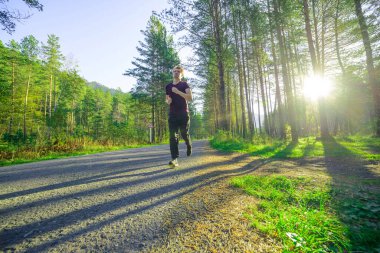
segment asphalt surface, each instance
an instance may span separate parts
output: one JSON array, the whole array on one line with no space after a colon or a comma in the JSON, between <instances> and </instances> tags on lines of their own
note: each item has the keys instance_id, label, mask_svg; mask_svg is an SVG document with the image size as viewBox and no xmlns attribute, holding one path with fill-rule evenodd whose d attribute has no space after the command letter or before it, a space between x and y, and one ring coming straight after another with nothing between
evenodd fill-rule
<instances>
[{"instance_id":1,"label":"asphalt surface","mask_svg":"<svg viewBox=\"0 0 380 253\"><path fill-rule=\"evenodd\" d=\"M210 148L208 141L193 141L193 155L187 158L185 143L180 143L179 167L174 169L168 165L170 158L169 145L163 145L118 151L4 167L0 168L0 251L11 252L76 252L80 251L103 252L138 252L157 242L163 234L167 233L166 218L179 209L179 199L200 187L214 183L223 178L230 172L219 171L218 166L239 164L232 169L237 175L251 170L251 166L240 167L239 161L243 156L232 158Z\"/></svg>"}]
</instances>

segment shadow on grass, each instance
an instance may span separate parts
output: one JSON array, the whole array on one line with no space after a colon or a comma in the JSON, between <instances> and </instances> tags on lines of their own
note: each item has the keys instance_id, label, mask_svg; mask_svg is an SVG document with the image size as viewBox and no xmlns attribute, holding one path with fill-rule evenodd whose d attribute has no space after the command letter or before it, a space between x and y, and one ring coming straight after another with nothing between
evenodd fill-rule
<instances>
[{"instance_id":1,"label":"shadow on grass","mask_svg":"<svg viewBox=\"0 0 380 253\"><path fill-rule=\"evenodd\" d=\"M317 140L315 138L312 142L311 144L308 139L308 142L303 151L303 157L305 157L312 156L313 152L316 148L316 144Z\"/></svg>"},{"instance_id":2,"label":"shadow on grass","mask_svg":"<svg viewBox=\"0 0 380 253\"><path fill-rule=\"evenodd\" d=\"M258 156L268 158L288 158L288 156L292 154L292 150L297 146L297 142L292 142L290 143L282 149L278 151L278 149L284 144L279 142L271 146L265 146L264 148L249 152L249 155L254 156Z\"/></svg>"},{"instance_id":3,"label":"shadow on grass","mask_svg":"<svg viewBox=\"0 0 380 253\"><path fill-rule=\"evenodd\" d=\"M281 147L281 144L277 144L274 146L267 146L261 149L256 150L249 153L250 155L255 156L266 156L266 154L274 152L280 145Z\"/></svg>"},{"instance_id":4,"label":"shadow on grass","mask_svg":"<svg viewBox=\"0 0 380 253\"><path fill-rule=\"evenodd\" d=\"M356 154L352 152L332 138L328 140L322 140L325 156L325 161L327 172L332 176L332 190L333 206L336 210L341 220L348 230L348 236L351 241L352 248L347 250L359 252L376 252L380 247L380 233L378 232L380 228L379 217L380 219L380 193L379 188L380 184L379 177L370 170L368 162L363 160Z\"/></svg>"},{"instance_id":5,"label":"shadow on grass","mask_svg":"<svg viewBox=\"0 0 380 253\"><path fill-rule=\"evenodd\" d=\"M272 157L273 158L288 158L292 156L293 151L298 144L298 142L290 142L285 148L275 153Z\"/></svg>"}]
</instances>

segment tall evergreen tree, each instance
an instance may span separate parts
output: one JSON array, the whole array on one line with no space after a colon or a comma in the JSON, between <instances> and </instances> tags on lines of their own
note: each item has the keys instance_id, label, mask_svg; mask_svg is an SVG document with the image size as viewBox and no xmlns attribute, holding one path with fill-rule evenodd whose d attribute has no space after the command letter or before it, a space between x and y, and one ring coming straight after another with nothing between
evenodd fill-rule
<instances>
[{"instance_id":1,"label":"tall evergreen tree","mask_svg":"<svg viewBox=\"0 0 380 253\"><path fill-rule=\"evenodd\" d=\"M158 139L162 140L166 123L166 109L167 105L164 103L165 91L165 86L172 80L171 71L173 67L179 63L179 58L177 53L175 50L172 36L168 35L165 27L156 16L151 16L146 29L143 33L145 37L144 40L137 49L140 54L132 63L135 67L126 71L125 74L136 78L137 82L133 92L140 94L145 95L146 101L150 107L149 124L147 121L146 125L154 129L152 139L156 141L156 134L159 134Z\"/></svg>"}]
</instances>

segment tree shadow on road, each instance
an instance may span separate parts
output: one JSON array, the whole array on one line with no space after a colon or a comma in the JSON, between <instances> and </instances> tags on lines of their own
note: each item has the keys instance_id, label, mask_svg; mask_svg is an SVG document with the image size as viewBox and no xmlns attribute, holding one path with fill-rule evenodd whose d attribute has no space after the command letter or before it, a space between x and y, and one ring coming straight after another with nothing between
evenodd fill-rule
<instances>
[{"instance_id":1,"label":"tree shadow on road","mask_svg":"<svg viewBox=\"0 0 380 253\"><path fill-rule=\"evenodd\" d=\"M40 252L72 240L77 237L100 229L112 223L131 218L158 207L163 207L169 203L201 187L215 183L228 177L242 175L252 172L267 162L266 160L257 160L247 163L243 167L238 166L228 170L219 170L219 166L233 165L243 161L248 155L240 155L228 161L213 162L175 170L167 170L166 166L160 169L154 168L147 172L139 171L146 167L134 169L134 173L144 178L129 179L125 182L113 182L94 189L90 188L77 192L47 197L23 204L23 203L1 210L2 215L12 216L15 212L26 211L32 208L40 208L41 211L55 205L60 205L71 200L91 197L97 194L102 195L122 191L127 191L136 186L143 186L155 182L152 188L142 188L135 192L119 198L100 203L94 203L93 205L56 215L50 218L43 218L26 224L0 230L0 249L16 247L28 240L38 237L42 238L43 243L32 244L23 250L34 252ZM59 190L66 187L81 184L85 185L91 183L109 180L109 177L118 179L129 176L118 175L128 168L123 168L122 170L88 177L70 182L60 183L50 186L21 191L6 197L10 198L31 194L52 189ZM140 240L151 240L155 238L151 232L144 231L134 237ZM72 228L66 234L58 234L54 232L66 228ZM131 243L128 247L134 247L139 250L140 244ZM161 184L162 180L171 180L171 183ZM75 226L87 221L86 226ZM104 217L100 219L93 219L93 217ZM120 208L126 210L120 212ZM114 214L118 210L118 214Z\"/></svg>"}]
</instances>

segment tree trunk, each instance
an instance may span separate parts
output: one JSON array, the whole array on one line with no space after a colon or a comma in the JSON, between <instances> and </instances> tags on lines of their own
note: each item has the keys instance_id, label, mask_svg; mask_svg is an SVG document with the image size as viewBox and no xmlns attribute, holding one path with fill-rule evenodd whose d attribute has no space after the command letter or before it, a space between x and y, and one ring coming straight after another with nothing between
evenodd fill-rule
<instances>
[{"instance_id":1,"label":"tree trunk","mask_svg":"<svg viewBox=\"0 0 380 253\"><path fill-rule=\"evenodd\" d=\"M322 19L321 26L322 24L321 39L321 58L320 62L321 68L321 72L324 73L325 71L325 42L326 24L326 15L327 9L325 6L322 0L322 11L323 11L322 15ZM326 9L324 9L325 7Z\"/></svg>"},{"instance_id":2,"label":"tree trunk","mask_svg":"<svg viewBox=\"0 0 380 253\"><path fill-rule=\"evenodd\" d=\"M259 92L258 85L256 85L257 98L258 114L258 126L260 134L262 133L261 122L260 107L260 103ZM258 82L256 79L256 83Z\"/></svg>"},{"instance_id":3,"label":"tree trunk","mask_svg":"<svg viewBox=\"0 0 380 253\"><path fill-rule=\"evenodd\" d=\"M238 110L237 99L238 101L237 94L237 90L238 88L235 84L234 95L234 99L235 118L236 132L239 133L240 133L239 123L238 118L239 120L238 114ZM244 125L244 122L243 123Z\"/></svg>"},{"instance_id":4,"label":"tree trunk","mask_svg":"<svg viewBox=\"0 0 380 253\"><path fill-rule=\"evenodd\" d=\"M319 62L317 60L315 56L315 50L313 45L313 41L310 26L310 22L309 13L308 0L303 0L303 6L305 22L305 25L307 37L309 50L312 61L313 70L315 75L324 74L319 72L322 70L320 68ZM319 114L320 120L321 136L324 140L330 137L328 129L327 120L325 109L325 103L323 98L318 99Z\"/></svg>"},{"instance_id":5,"label":"tree trunk","mask_svg":"<svg viewBox=\"0 0 380 253\"><path fill-rule=\"evenodd\" d=\"M315 47L317 59L317 65L320 66L321 66L320 61L320 52L319 43L318 28L318 24L317 20L318 20L316 16L315 1L317 0L312 0L313 21L314 29L315 43Z\"/></svg>"},{"instance_id":6,"label":"tree trunk","mask_svg":"<svg viewBox=\"0 0 380 253\"><path fill-rule=\"evenodd\" d=\"M10 116L9 125L8 131L9 135L12 135L13 125L14 109L15 85L15 64L13 61L12 66L12 88L11 105L11 112Z\"/></svg>"},{"instance_id":7,"label":"tree trunk","mask_svg":"<svg viewBox=\"0 0 380 253\"><path fill-rule=\"evenodd\" d=\"M53 100L54 108L53 112L56 112L57 107L57 103L59 99L59 95L57 98L56 85L56 79L55 75L53 81L54 85Z\"/></svg>"},{"instance_id":8,"label":"tree trunk","mask_svg":"<svg viewBox=\"0 0 380 253\"><path fill-rule=\"evenodd\" d=\"M273 130L274 128L273 123L273 119L271 115L273 115L273 111L271 97L271 87L270 85L269 74L267 79L264 76L264 84L266 95L267 106L268 120L268 125L269 133L272 137L273 135ZM266 71L264 67L264 72L269 73L269 67Z\"/></svg>"},{"instance_id":9,"label":"tree trunk","mask_svg":"<svg viewBox=\"0 0 380 253\"><path fill-rule=\"evenodd\" d=\"M263 77L263 72L261 68L261 64L259 60L259 54L256 45L256 61L257 65L258 73L260 84L261 98L263 107L264 115L264 127L266 134L269 134L268 118L267 111L267 102L265 97L265 93Z\"/></svg>"},{"instance_id":10,"label":"tree trunk","mask_svg":"<svg viewBox=\"0 0 380 253\"><path fill-rule=\"evenodd\" d=\"M220 124L219 123L219 115L218 117L219 113L217 104L218 98L217 87L215 86L217 86L215 82L214 83L214 97L213 101L214 115L214 123L215 129L218 129Z\"/></svg>"},{"instance_id":11,"label":"tree trunk","mask_svg":"<svg viewBox=\"0 0 380 253\"><path fill-rule=\"evenodd\" d=\"M285 91L286 95L288 110L290 124L291 128L292 139L293 143L298 141L298 132L295 117L294 102L290 85L286 63L284 47L283 41L280 24L279 17L278 5L277 0L274 0L274 12L276 19L275 18L276 23L277 39L279 43L280 54L280 58L282 67L282 72Z\"/></svg>"},{"instance_id":12,"label":"tree trunk","mask_svg":"<svg viewBox=\"0 0 380 253\"><path fill-rule=\"evenodd\" d=\"M155 104L153 101L152 106L152 111L151 122L149 127L149 131L152 131L152 139L148 141L152 141L150 142L153 143L155 142ZM153 129L150 129L151 128Z\"/></svg>"},{"instance_id":13,"label":"tree trunk","mask_svg":"<svg viewBox=\"0 0 380 253\"><path fill-rule=\"evenodd\" d=\"M250 93L251 86L250 84L254 85L253 84L253 76L251 82L250 75L249 61L248 52L245 57L247 69L247 100L250 101L252 100L251 91ZM248 114L249 120L249 125L251 136L255 133L254 114L254 107L252 107L252 102L248 102L250 103L247 103L249 115ZM247 29L244 29L244 34L245 48L248 48L248 42L247 33ZM254 75L254 71L252 69L252 76Z\"/></svg>"},{"instance_id":14,"label":"tree trunk","mask_svg":"<svg viewBox=\"0 0 380 253\"><path fill-rule=\"evenodd\" d=\"M28 101L28 97L30 85L31 75L31 69L30 67L28 78L26 90L24 107L23 124L23 134L24 142L26 139L26 121L26 116Z\"/></svg>"},{"instance_id":15,"label":"tree trunk","mask_svg":"<svg viewBox=\"0 0 380 253\"><path fill-rule=\"evenodd\" d=\"M339 39L338 36L338 24L339 12L339 8L340 0L337 0L336 13L335 12L334 23L335 47L336 52L337 56L337 59L343 75L345 75L345 69L343 65L340 53Z\"/></svg>"},{"instance_id":16,"label":"tree trunk","mask_svg":"<svg viewBox=\"0 0 380 253\"><path fill-rule=\"evenodd\" d=\"M219 79L219 90L220 112L221 110L220 117L220 128L227 131L226 114L226 107L225 92L224 69L223 57L222 52L223 52L222 43L221 26L220 21L221 23L220 16L220 0L212 0L213 17L214 29L214 36L216 44L216 52L218 69Z\"/></svg>"},{"instance_id":17,"label":"tree trunk","mask_svg":"<svg viewBox=\"0 0 380 253\"><path fill-rule=\"evenodd\" d=\"M44 116L46 120L47 114L47 105L48 101L47 103L48 99L48 93L46 90L45 94L45 98L44 109Z\"/></svg>"},{"instance_id":18,"label":"tree trunk","mask_svg":"<svg viewBox=\"0 0 380 253\"><path fill-rule=\"evenodd\" d=\"M362 9L362 5L360 0L354 0L355 4L355 8L356 14L358 18L360 29L365 50L366 54L366 66L368 74L369 85L372 90L374 106L375 116L375 130L376 136L380 137L380 83L376 75L375 71L373 58L371 45L366 22Z\"/></svg>"},{"instance_id":19,"label":"tree trunk","mask_svg":"<svg viewBox=\"0 0 380 253\"><path fill-rule=\"evenodd\" d=\"M286 135L285 134L285 128L283 111L281 93L279 83L279 76L278 67L277 63L278 63L276 52L272 27L272 19L273 18L269 17L270 36L271 42L271 48L273 60L274 68L275 80L276 90L275 94L277 103L278 103L279 126L279 132L281 139L285 139ZM268 7L268 13L270 13L270 7L269 0L267 1Z\"/></svg>"},{"instance_id":20,"label":"tree trunk","mask_svg":"<svg viewBox=\"0 0 380 253\"><path fill-rule=\"evenodd\" d=\"M314 69L315 69L317 65L318 67L317 60L315 53L314 45L311 32L310 20L309 13L308 0L303 0L303 6L305 22L305 26L308 44L309 51L312 63L312 65Z\"/></svg>"},{"instance_id":21,"label":"tree trunk","mask_svg":"<svg viewBox=\"0 0 380 253\"><path fill-rule=\"evenodd\" d=\"M53 81L53 76L51 73L50 78L49 94L49 122L51 118L52 108L52 97Z\"/></svg>"},{"instance_id":22,"label":"tree trunk","mask_svg":"<svg viewBox=\"0 0 380 253\"><path fill-rule=\"evenodd\" d=\"M248 130L251 138L252 136L252 132L253 128L252 123L252 119L251 114L252 116L251 108L248 95L248 89L247 78L245 61L246 57L245 49L243 44L243 40L242 25L243 21L241 20L240 9L239 11L239 25L240 41L240 45L242 56L242 70L244 83L245 95L246 102L248 113L248 121L249 125L248 126Z\"/></svg>"},{"instance_id":23,"label":"tree trunk","mask_svg":"<svg viewBox=\"0 0 380 253\"><path fill-rule=\"evenodd\" d=\"M240 95L240 102L242 117L242 134L244 138L245 138L247 134L246 115L245 106L244 95L244 91L242 73L241 59L239 43L238 42L239 39L237 34L236 19L234 18L234 14L232 14L233 22L233 29L235 40L236 54L237 58L238 70L238 75Z\"/></svg>"},{"instance_id":24,"label":"tree trunk","mask_svg":"<svg viewBox=\"0 0 380 253\"><path fill-rule=\"evenodd\" d=\"M257 131L256 132L257 126L257 124L255 118L255 112L254 107L255 103L254 98L254 90L255 84L254 80L255 78L253 75L252 85L253 86L249 88L251 88L249 92L249 95L251 103L252 113L252 117L251 115L252 119L254 128L254 135Z\"/></svg>"},{"instance_id":25,"label":"tree trunk","mask_svg":"<svg viewBox=\"0 0 380 253\"><path fill-rule=\"evenodd\" d=\"M228 79L227 88L227 97L226 95L227 101L227 117L228 129L232 130L232 119L231 102L231 89L230 78L230 74L231 73L227 72L227 81Z\"/></svg>"}]
</instances>

